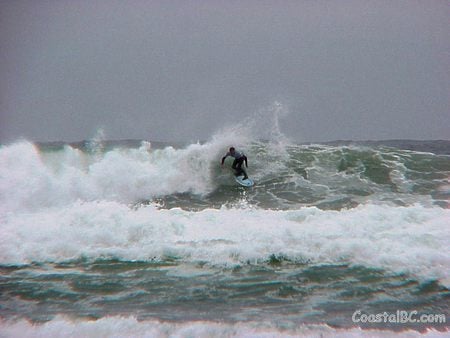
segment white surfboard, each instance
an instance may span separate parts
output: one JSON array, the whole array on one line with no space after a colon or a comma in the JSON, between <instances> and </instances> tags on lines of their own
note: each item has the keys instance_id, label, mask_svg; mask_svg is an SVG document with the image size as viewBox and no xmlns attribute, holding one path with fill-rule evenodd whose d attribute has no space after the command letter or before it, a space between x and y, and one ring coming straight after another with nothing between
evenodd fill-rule
<instances>
[{"instance_id":1,"label":"white surfboard","mask_svg":"<svg viewBox=\"0 0 450 338\"><path fill-rule=\"evenodd\" d=\"M244 175L240 175L242 176L235 176L235 181L239 184L246 187L250 187L254 185L254 181L251 179L250 178L244 179Z\"/></svg>"}]
</instances>

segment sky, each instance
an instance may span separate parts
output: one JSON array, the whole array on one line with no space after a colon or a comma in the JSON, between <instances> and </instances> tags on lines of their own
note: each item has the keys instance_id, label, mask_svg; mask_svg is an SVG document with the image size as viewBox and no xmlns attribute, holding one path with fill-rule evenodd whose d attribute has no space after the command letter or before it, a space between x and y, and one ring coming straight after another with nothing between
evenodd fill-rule
<instances>
[{"instance_id":1,"label":"sky","mask_svg":"<svg viewBox=\"0 0 450 338\"><path fill-rule=\"evenodd\" d=\"M92 138L100 127L108 139L144 139L156 141L183 141L206 140L219 130L257 118L271 119L260 112L271 110L275 102L284 108L279 121L281 132L291 139L300 142L342 140L423 139L450 139L450 6L447 0L345 0L247 1L185 0L181 1L95 0L0 0L0 143L12 142L23 138L34 141L76 141Z\"/></svg>"}]
</instances>

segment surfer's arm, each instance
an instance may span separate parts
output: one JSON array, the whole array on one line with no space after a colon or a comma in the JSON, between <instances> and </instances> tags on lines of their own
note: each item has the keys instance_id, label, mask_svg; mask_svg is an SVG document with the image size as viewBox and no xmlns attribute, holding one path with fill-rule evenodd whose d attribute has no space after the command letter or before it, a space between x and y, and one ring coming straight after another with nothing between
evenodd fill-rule
<instances>
[{"instance_id":1,"label":"surfer's arm","mask_svg":"<svg viewBox=\"0 0 450 338\"><path fill-rule=\"evenodd\" d=\"M248 168L247 158L244 154L244 159L246 168Z\"/></svg>"},{"instance_id":2,"label":"surfer's arm","mask_svg":"<svg viewBox=\"0 0 450 338\"><path fill-rule=\"evenodd\" d=\"M224 164L225 159L229 156L231 155L228 153L222 158L221 163L222 167Z\"/></svg>"},{"instance_id":3,"label":"surfer's arm","mask_svg":"<svg viewBox=\"0 0 450 338\"><path fill-rule=\"evenodd\" d=\"M221 164L223 167L224 163L225 160L228 155L228 154L224 156L221 161Z\"/></svg>"}]
</instances>

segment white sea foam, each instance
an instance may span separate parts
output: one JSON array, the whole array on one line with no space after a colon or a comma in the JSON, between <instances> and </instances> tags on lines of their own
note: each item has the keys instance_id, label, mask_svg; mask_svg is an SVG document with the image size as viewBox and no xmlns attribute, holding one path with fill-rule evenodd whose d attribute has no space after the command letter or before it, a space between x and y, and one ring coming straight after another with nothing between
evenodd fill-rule
<instances>
[{"instance_id":1,"label":"white sea foam","mask_svg":"<svg viewBox=\"0 0 450 338\"><path fill-rule=\"evenodd\" d=\"M364 330L359 328L335 329L325 325L299 325L298 327L286 329L277 327L267 322L228 323L201 321L172 323L153 320L139 321L132 317L107 317L95 320L70 319L66 317L59 316L48 322L40 324L33 324L26 320L12 321L0 321L0 337L19 337L23 338L32 337L142 337L196 337L200 338L219 337L339 337L391 337L395 336L408 337L443 337L448 336L448 332L441 332L431 329L423 333L410 330L397 332L382 330Z\"/></svg>"},{"instance_id":2,"label":"white sea foam","mask_svg":"<svg viewBox=\"0 0 450 338\"><path fill-rule=\"evenodd\" d=\"M243 145L249 144L251 140L262 139L272 140L269 144L273 152L285 155L285 147L289 142L279 129L279 118L289 112L280 102L274 102L271 106L256 113L243 124L228 126L214 134L206 144L192 144L182 149L167 147L163 149L152 149L150 142L142 142L140 149L115 149L105 152L103 141L105 137L103 130L99 130L95 136L87 145L87 153L66 145L62 151L54 152L42 152L31 142L21 141L8 145L0 146L0 213L18 210L35 210L41 207L59 206L78 201L111 200L128 203L168 194L189 192L202 195L211 192L220 184L224 183L230 175L222 175L219 164L220 159L231 145L243 150Z\"/></svg>"},{"instance_id":3,"label":"white sea foam","mask_svg":"<svg viewBox=\"0 0 450 338\"><path fill-rule=\"evenodd\" d=\"M115 257L126 260L162 260L168 257L177 257L183 262L195 262L202 261L212 265L231 265L263 262L273 254L283 256L293 260L318 264L330 263L334 264L347 263L381 268L396 272L407 272L422 278L436 278L446 285L450 285L450 254L448 245L450 209L428 208L418 205L406 207L397 207L382 205L361 205L354 209L338 211L325 211L312 207L288 211L263 210L254 208L208 209L198 212L190 212L179 209L161 210L151 205L132 208L114 201L78 202L62 207L45 209L26 213L8 213L2 217L0 225L0 264L25 264L30 262L63 261L85 257L93 259L103 257Z\"/></svg>"},{"instance_id":4,"label":"white sea foam","mask_svg":"<svg viewBox=\"0 0 450 338\"><path fill-rule=\"evenodd\" d=\"M227 135L217 135L209 144L192 144L183 149L176 149L169 147L162 149L152 149L149 143L145 141L139 149L116 149L103 153L86 153L68 146L56 153L41 153L37 147L31 143L24 141L0 148L0 212L34 210L43 207L59 206L77 201L112 200L128 203L163 195L175 193L190 192L201 194L207 193L214 189L220 180L220 159L230 144L238 144L242 137L228 130Z\"/></svg>"},{"instance_id":5,"label":"white sea foam","mask_svg":"<svg viewBox=\"0 0 450 338\"><path fill-rule=\"evenodd\" d=\"M396 272L408 272L424 278L439 278L444 285L450 285L450 254L448 246L450 210L437 207L426 207L417 204L406 207L366 204L350 210L326 211L311 207L287 211L264 210L248 207L245 200L231 208L208 209L198 212L190 212L179 209L161 210L152 205L128 207L143 199L180 192L208 193L231 177L222 175L218 164L221 156L230 144L238 145L247 141L241 130L228 130L218 133L206 144L193 144L181 149L172 148L154 149L146 141L137 149L115 149L105 152L83 152L69 146L58 152L40 152L36 146L26 141L0 147L0 264L24 264L35 261L63 261L85 257L93 259L106 256L129 260L163 259L168 256L187 262L203 261L213 265L230 265L265 261L272 255L280 255L294 260L316 264L329 263L349 263L382 268ZM401 169L393 174L399 182L405 181ZM410 195L413 200L419 199L418 195ZM276 167L284 161L274 161ZM442 188L445 194L448 189L447 185Z\"/></svg>"}]
</instances>

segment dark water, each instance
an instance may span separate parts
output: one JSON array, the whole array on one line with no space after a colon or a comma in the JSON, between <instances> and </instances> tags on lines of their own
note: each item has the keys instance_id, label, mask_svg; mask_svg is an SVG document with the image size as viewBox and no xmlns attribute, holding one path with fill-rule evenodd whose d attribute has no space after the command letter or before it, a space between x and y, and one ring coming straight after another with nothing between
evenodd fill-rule
<instances>
[{"instance_id":1,"label":"dark water","mask_svg":"<svg viewBox=\"0 0 450 338\"><path fill-rule=\"evenodd\" d=\"M172 261L154 263L116 260L99 260L91 262L75 262L41 266L2 267L2 316L7 317L24 317L44 322L59 314L69 314L88 319L97 319L109 315L127 315L131 313L140 320L155 318L172 321L220 320L225 322L252 321L268 318L287 328L304 323L326 323L334 327L350 327L349 320L357 307L366 313L381 313L385 311L393 313L398 309L413 311L419 309L420 313L448 313L449 290L435 281L420 282L408 275L389 273L382 270L358 266L293 264L274 258L262 264L237 266L229 269L206 268L201 265L185 265ZM419 324L397 325L388 323L385 327L398 331L407 327L423 330L424 326ZM364 323L363 327L378 328L377 324ZM435 327L447 328L446 324L440 324Z\"/></svg>"}]
</instances>

